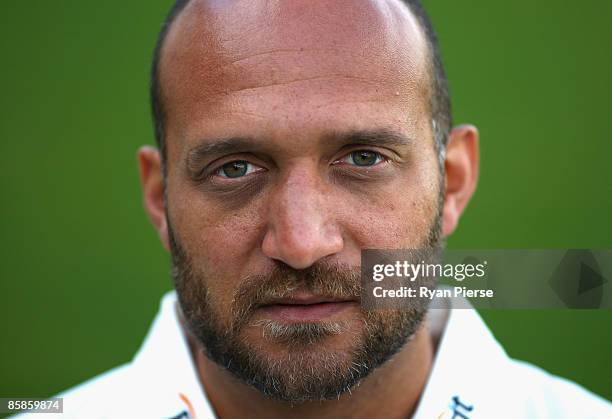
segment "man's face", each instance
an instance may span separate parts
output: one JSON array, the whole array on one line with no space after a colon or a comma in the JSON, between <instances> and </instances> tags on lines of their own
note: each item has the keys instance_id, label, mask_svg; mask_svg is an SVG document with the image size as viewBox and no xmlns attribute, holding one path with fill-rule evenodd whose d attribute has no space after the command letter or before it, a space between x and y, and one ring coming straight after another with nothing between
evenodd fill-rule
<instances>
[{"instance_id":1,"label":"man's face","mask_svg":"<svg viewBox=\"0 0 612 419\"><path fill-rule=\"evenodd\" d=\"M439 235L439 209L440 177L428 106L430 96L426 41L413 15L397 2L294 1L288 2L191 2L174 23L163 49L160 74L166 117L166 205L177 292L190 330L199 338L209 357L266 393L280 399L296 401L333 397L344 391L397 351L417 328L424 309L405 312L365 312L358 306L360 251L366 248L416 248L436 243Z\"/></svg>"}]
</instances>

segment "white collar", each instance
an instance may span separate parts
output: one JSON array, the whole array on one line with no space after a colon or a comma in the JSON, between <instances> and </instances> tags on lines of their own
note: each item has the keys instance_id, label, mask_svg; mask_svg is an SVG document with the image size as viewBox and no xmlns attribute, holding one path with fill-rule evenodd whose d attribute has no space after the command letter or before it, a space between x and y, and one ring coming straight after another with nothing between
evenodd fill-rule
<instances>
[{"instance_id":1,"label":"white collar","mask_svg":"<svg viewBox=\"0 0 612 419\"><path fill-rule=\"evenodd\" d=\"M162 299L159 310L140 349L135 355L132 366L138 370L137 375L146 377L150 380L152 392L151 399L158 409L153 417L181 417L181 412L190 412L189 418L195 417L199 419L216 417L209 402L197 374L197 368L193 360L186 336L180 323L176 309L177 299L175 291L169 291Z\"/></svg>"},{"instance_id":2,"label":"white collar","mask_svg":"<svg viewBox=\"0 0 612 419\"><path fill-rule=\"evenodd\" d=\"M471 412L482 418L478 411L483 412L483 400L488 405L497 403L499 398L495 396L495 378L496 372L502 376L501 371L510 361L507 355L476 311L471 306L465 299L454 303L450 310L431 309L428 318L446 315L446 322L432 326L434 334L439 333L439 342L433 365L414 417L416 419L447 417L472 417Z\"/></svg>"}]
</instances>

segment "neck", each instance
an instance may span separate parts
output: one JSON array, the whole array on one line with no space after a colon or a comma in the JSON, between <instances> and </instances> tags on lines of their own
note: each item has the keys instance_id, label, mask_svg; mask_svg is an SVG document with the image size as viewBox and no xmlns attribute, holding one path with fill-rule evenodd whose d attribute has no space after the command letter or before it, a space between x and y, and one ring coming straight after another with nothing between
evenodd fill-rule
<instances>
[{"instance_id":1,"label":"neck","mask_svg":"<svg viewBox=\"0 0 612 419\"><path fill-rule=\"evenodd\" d=\"M308 402L294 405L269 399L253 388L237 380L224 369L208 359L193 336L188 334L190 346L200 380L204 387L209 401L219 418L224 419L251 417L283 418L287 417L324 419L331 418L369 418L373 417L402 418L410 417L414 412L428 377L432 363L434 347L428 325L425 321L409 342L389 361L374 371L356 387L334 400Z\"/></svg>"}]
</instances>

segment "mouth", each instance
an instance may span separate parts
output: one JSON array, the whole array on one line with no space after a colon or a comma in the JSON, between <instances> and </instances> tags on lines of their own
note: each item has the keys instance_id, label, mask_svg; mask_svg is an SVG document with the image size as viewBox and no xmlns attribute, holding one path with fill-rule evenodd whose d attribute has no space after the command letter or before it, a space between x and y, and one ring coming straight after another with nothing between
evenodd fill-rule
<instances>
[{"instance_id":1,"label":"mouth","mask_svg":"<svg viewBox=\"0 0 612 419\"><path fill-rule=\"evenodd\" d=\"M290 297L275 299L260 305L257 309L260 313L262 317L281 322L290 323L318 322L330 319L352 308L358 308L359 304L357 300L353 299L344 299L325 297L308 294L297 294Z\"/></svg>"}]
</instances>

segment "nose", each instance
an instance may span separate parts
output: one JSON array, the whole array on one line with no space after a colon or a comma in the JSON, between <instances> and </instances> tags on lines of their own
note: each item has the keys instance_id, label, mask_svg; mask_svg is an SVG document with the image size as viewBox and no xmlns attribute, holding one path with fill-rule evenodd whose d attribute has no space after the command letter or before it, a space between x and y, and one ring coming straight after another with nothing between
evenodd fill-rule
<instances>
[{"instance_id":1,"label":"nose","mask_svg":"<svg viewBox=\"0 0 612 419\"><path fill-rule=\"evenodd\" d=\"M342 234L336 219L331 196L325 185L312 170L295 170L292 174L282 181L275 189L271 198L268 216L268 224L262 245L262 251L266 256L276 260L281 261L295 269L304 269L310 266L320 259L340 252L344 246Z\"/></svg>"}]
</instances>

